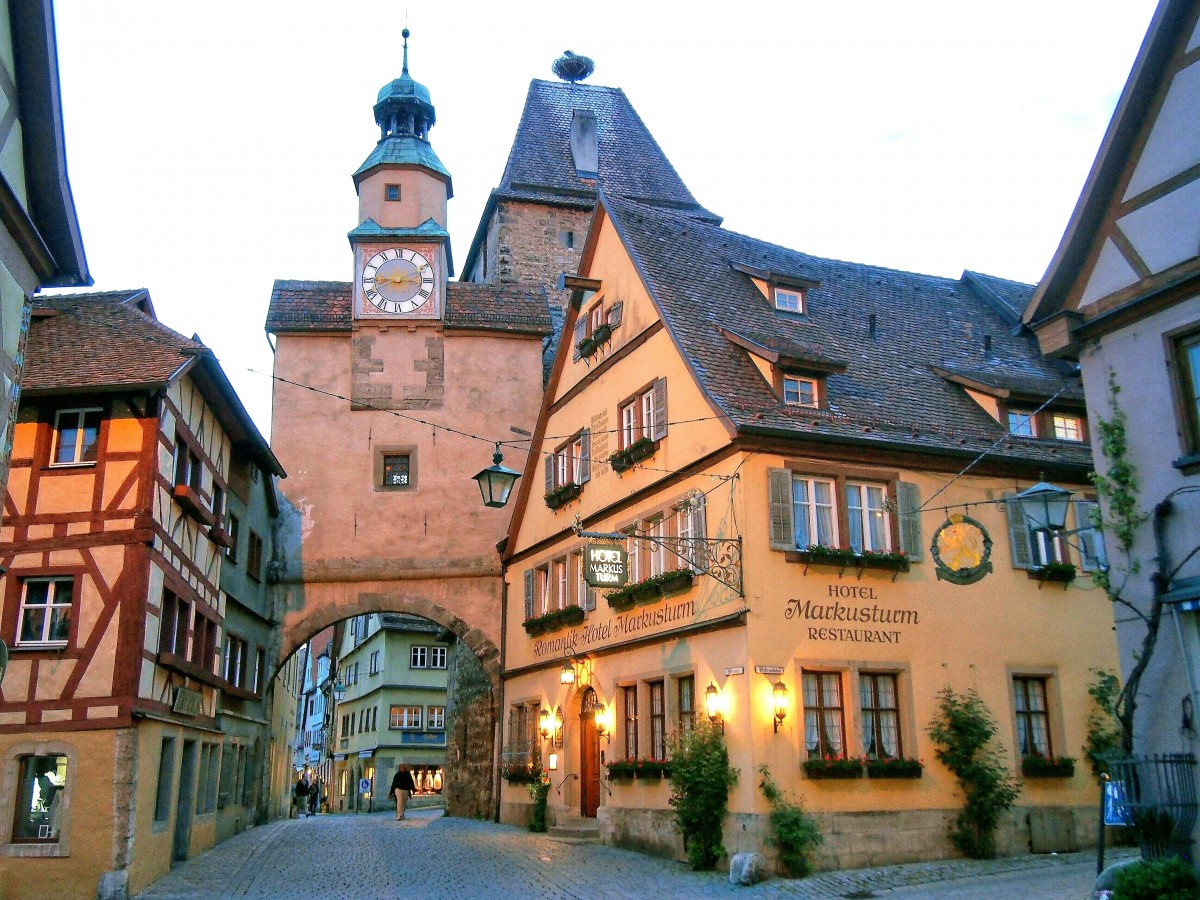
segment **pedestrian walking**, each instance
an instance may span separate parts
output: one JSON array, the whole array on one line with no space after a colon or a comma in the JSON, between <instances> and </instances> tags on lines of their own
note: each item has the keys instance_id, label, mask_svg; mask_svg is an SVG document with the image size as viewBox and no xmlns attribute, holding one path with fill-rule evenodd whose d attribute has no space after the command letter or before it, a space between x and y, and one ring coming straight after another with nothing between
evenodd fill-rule
<instances>
[{"instance_id":1,"label":"pedestrian walking","mask_svg":"<svg viewBox=\"0 0 1200 900\"><path fill-rule=\"evenodd\" d=\"M296 813L297 818L307 813L310 790L310 786L305 773L299 773L293 789L293 807Z\"/></svg>"},{"instance_id":2,"label":"pedestrian walking","mask_svg":"<svg viewBox=\"0 0 1200 900\"><path fill-rule=\"evenodd\" d=\"M319 777L315 777L308 794L308 808L309 814L314 816L318 813L318 808L321 785L321 781Z\"/></svg>"},{"instance_id":3,"label":"pedestrian walking","mask_svg":"<svg viewBox=\"0 0 1200 900\"><path fill-rule=\"evenodd\" d=\"M390 790L396 801L396 820L404 820L407 802L415 788L415 784L406 764L401 761L392 781Z\"/></svg>"}]
</instances>

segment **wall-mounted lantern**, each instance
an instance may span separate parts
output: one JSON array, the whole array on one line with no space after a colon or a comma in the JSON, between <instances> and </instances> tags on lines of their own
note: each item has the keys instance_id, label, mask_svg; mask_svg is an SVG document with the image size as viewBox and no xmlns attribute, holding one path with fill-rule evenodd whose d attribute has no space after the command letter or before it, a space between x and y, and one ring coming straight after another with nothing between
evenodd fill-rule
<instances>
[{"instance_id":1,"label":"wall-mounted lantern","mask_svg":"<svg viewBox=\"0 0 1200 900\"><path fill-rule=\"evenodd\" d=\"M788 691L785 684L780 680L774 685L773 692L774 730L777 734L780 725L786 717L788 704Z\"/></svg>"},{"instance_id":2,"label":"wall-mounted lantern","mask_svg":"<svg viewBox=\"0 0 1200 900\"><path fill-rule=\"evenodd\" d=\"M720 691L712 681L705 692L706 710L708 716L709 722L715 726L719 726L721 733L724 734L724 723L721 708L721 698Z\"/></svg>"},{"instance_id":3,"label":"wall-mounted lantern","mask_svg":"<svg viewBox=\"0 0 1200 900\"><path fill-rule=\"evenodd\" d=\"M345 698L346 687L339 677L333 684L332 690L334 698L337 702L341 702Z\"/></svg>"},{"instance_id":4,"label":"wall-mounted lantern","mask_svg":"<svg viewBox=\"0 0 1200 900\"><path fill-rule=\"evenodd\" d=\"M561 706L556 709L554 716L554 723L553 746L561 748L564 742L564 718Z\"/></svg>"},{"instance_id":5,"label":"wall-mounted lantern","mask_svg":"<svg viewBox=\"0 0 1200 900\"><path fill-rule=\"evenodd\" d=\"M613 704L609 704L606 708L605 704L597 703L594 714L595 718L596 731L599 736L609 740L614 727L614 720L615 708Z\"/></svg>"},{"instance_id":6,"label":"wall-mounted lantern","mask_svg":"<svg viewBox=\"0 0 1200 900\"><path fill-rule=\"evenodd\" d=\"M560 684L567 685L571 685L575 684L577 676L573 665L570 660L565 660L560 673Z\"/></svg>"},{"instance_id":7,"label":"wall-mounted lantern","mask_svg":"<svg viewBox=\"0 0 1200 900\"><path fill-rule=\"evenodd\" d=\"M539 730L543 740L548 740L550 733L550 711L545 707L541 709L539 716Z\"/></svg>"}]
</instances>

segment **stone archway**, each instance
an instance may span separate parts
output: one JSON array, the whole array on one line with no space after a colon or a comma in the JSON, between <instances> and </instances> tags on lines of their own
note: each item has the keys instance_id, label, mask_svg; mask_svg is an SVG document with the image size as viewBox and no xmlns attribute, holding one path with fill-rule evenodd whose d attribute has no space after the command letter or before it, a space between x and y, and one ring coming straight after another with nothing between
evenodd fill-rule
<instances>
[{"instance_id":1,"label":"stone archway","mask_svg":"<svg viewBox=\"0 0 1200 900\"><path fill-rule=\"evenodd\" d=\"M284 585L287 599L281 630L277 667L281 665L316 633L353 616L374 613L404 613L424 618L447 630L457 638L450 656L449 691L446 727L446 778L444 792L447 815L491 819L497 802L494 765L500 691L500 656L496 644L481 627L475 626L409 582L399 589L381 589L377 584L361 585L359 590L320 590L327 585L297 584Z\"/></svg>"}]
</instances>

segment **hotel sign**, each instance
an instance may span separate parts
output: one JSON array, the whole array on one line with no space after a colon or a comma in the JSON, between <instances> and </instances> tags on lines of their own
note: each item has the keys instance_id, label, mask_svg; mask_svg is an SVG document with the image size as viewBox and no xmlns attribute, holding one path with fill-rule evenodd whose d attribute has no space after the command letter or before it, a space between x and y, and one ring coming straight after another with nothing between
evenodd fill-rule
<instances>
[{"instance_id":1,"label":"hotel sign","mask_svg":"<svg viewBox=\"0 0 1200 900\"><path fill-rule=\"evenodd\" d=\"M584 556L584 578L589 586L597 588L618 588L627 584L629 567L628 552L623 548L609 544L590 544L585 547Z\"/></svg>"}]
</instances>

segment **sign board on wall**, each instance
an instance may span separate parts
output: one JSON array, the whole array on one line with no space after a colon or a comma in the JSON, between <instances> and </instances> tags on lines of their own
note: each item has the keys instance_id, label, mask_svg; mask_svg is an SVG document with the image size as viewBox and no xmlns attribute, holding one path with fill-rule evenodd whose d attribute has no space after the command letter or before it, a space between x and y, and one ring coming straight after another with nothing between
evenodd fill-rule
<instances>
[{"instance_id":1,"label":"sign board on wall","mask_svg":"<svg viewBox=\"0 0 1200 900\"><path fill-rule=\"evenodd\" d=\"M623 548L609 544L590 544L585 547L584 556L584 576L588 585L598 588L618 588L624 586L628 579L628 552Z\"/></svg>"},{"instance_id":2,"label":"sign board on wall","mask_svg":"<svg viewBox=\"0 0 1200 900\"><path fill-rule=\"evenodd\" d=\"M199 692L183 687L176 687L172 710L177 713L190 716L199 716L202 711L202 703L203 695Z\"/></svg>"}]
</instances>

